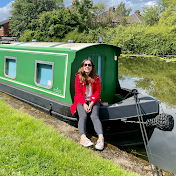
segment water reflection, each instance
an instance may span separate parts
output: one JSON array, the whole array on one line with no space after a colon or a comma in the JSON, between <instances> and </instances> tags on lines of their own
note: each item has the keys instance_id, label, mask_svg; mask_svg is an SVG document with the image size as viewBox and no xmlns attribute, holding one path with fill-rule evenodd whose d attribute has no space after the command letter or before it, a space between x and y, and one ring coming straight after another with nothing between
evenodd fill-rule
<instances>
[{"instance_id":1,"label":"water reflection","mask_svg":"<svg viewBox=\"0 0 176 176\"><path fill-rule=\"evenodd\" d=\"M176 123L176 63L167 63L158 59L146 58L119 58L119 76L120 86L131 89L136 88L140 93L150 95L156 98L162 102L162 106L165 113L171 114L174 118ZM155 129L155 130L149 142L149 144L153 154L154 164L162 169L167 170L176 174L176 128L175 126L172 132L166 132ZM146 156L144 152L144 148L132 148L134 155L136 150L140 154L143 159L146 159Z\"/></svg>"}]
</instances>

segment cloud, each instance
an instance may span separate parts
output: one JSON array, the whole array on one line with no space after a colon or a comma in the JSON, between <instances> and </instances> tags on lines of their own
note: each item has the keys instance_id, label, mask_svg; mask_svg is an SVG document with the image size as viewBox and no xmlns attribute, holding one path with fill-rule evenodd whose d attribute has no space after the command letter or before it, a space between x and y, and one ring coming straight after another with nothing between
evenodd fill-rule
<instances>
[{"instance_id":1,"label":"cloud","mask_svg":"<svg viewBox=\"0 0 176 176\"><path fill-rule=\"evenodd\" d=\"M147 6L154 6L156 3L156 1L150 1L144 4Z\"/></svg>"},{"instance_id":2,"label":"cloud","mask_svg":"<svg viewBox=\"0 0 176 176\"><path fill-rule=\"evenodd\" d=\"M0 18L0 22L5 20L8 19L9 15L10 16L9 12L11 11L11 6L12 2L11 2L2 8L0 8L0 14L1 12Z\"/></svg>"},{"instance_id":3,"label":"cloud","mask_svg":"<svg viewBox=\"0 0 176 176\"><path fill-rule=\"evenodd\" d=\"M132 9L131 14L130 12L130 16L132 14L134 14L135 10L140 10L140 12L142 11L142 7L144 7L144 5L150 6L151 5L156 4L156 1L142 0L129 0L131 1L127 0L116 0L116 1L114 0L113 6L117 7L120 3L120 2L124 2L126 4L126 8L127 8L131 7ZM110 1L106 0L105 1L105 2L108 6L108 2Z\"/></svg>"},{"instance_id":4,"label":"cloud","mask_svg":"<svg viewBox=\"0 0 176 176\"><path fill-rule=\"evenodd\" d=\"M112 6L116 7L122 2L124 2L126 4L126 8L127 8L131 7L132 9L131 13L129 14L132 15L135 11L136 10L140 10L140 12L142 11L142 7L144 7L144 5L148 6L156 4L158 0L152 0L154 1L150 0L93 0L93 3L96 4L101 1L103 3L107 3L105 4L109 7L113 7ZM72 4L72 0L64 0L65 6L66 7Z\"/></svg>"}]
</instances>

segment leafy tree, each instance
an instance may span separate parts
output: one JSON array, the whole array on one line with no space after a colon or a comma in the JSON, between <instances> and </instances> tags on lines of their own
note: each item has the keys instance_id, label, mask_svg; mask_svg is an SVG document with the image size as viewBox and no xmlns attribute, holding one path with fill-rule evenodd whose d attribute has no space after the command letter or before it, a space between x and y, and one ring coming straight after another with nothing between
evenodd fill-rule
<instances>
[{"instance_id":1,"label":"leafy tree","mask_svg":"<svg viewBox=\"0 0 176 176\"><path fill-rule=\"evenodd\" d=\"M158 3L161 8L162 12L166 10L168 8L176 9L174 8L176 8L176 4L175 0L159 0L159 3Z\"/></svg>"},{"instance_id":2,"label":"leafy tree","mask_svg":"<svg viewBox=\"0 0 176 176\"><path fill-rule=\"evenodd\" d=\"M126 10L125 3L121 2L117 7L114 14L114 17L120 17L121 18L121 22L120 22L123 26L124 24L127 20L126 16L127 18L132 10L131 7L127 9Z\"/></svg>"},{"instance_id":3,"label":"leafy tree","mask_svg":"<svg viewBox=\"0 0 176 176\"><path fill-rule=\"evenodd\" d=\"M120 22L122 26L126 26L127 24L127 17L122 17Z\"/></svg>"},{"instance_id":4,"label":"leafy tree","mask_svg":"<svg viewBox=\"0 0 176 176\"><path fill-rule=\"evenodd\" d=\"M79 31L82 31L87 30L92 27L92 20L93 14L92 16L91 10L93 6L93 1L91 0L76 0L72 2L72 10L79 15L79 17L81 24L79 27Z\"/></svg>"},{"instance_id":5,"label":"leafy tree","mask_svg":"<svg viewBox=\"0 0 176 176\"><path fill-rule=\"evenodd\" d=\"M68 32L72 31L80 24L79 22L79 18L77 14L69 10L67 10L63 8L64 9L62 9L58 11L46 12L42 12L38 17L38 19L36 19L32 20L31 24L29 25L28 30L24 31L23 37L21 37L21 40L24 41L31 41L32 38L34 38L38 41L46 41L46 39L52 41L53 41L56 39L60 39L64 37Z\"/></svg>"},{"instance_id":6,"label":"leafy tree","mask_svg":"<svg viewBox=\"0 0 176 176\"><path fill-rule=\"evenodd\" d=\"M125 17L129 16L130 12L132 11L131 7L127 9L126 10L125 3L121 2L117 7L115 11L115 15L118 16Z\"/></svg>"},{"instance_id":7,"label":"leafy tree","mask_svg":"<svg viewBox=\"0 0 176 176\"><path fill-rule=\"evenodd\" d=\"M170 8L167 8L162 14L160 19L159 22L160 25L172 26L176 25L176 11L174 11Z\"/></svg>"},{"instance_id":8,"label":"leafy tree","mask_svg":"<svg viewBox=\"0 0 176 176\"><path fill-rule=\"evenodd\" d=\"M160 6L159 6L156 4L152 6L147 7L149 6L145 6L143 7L142 16L143 18L145 23L147 24L145 25L151 25L151 26L157 23L158 23L160 16L161 10Z\"/></svg>"},{"instance_id":9,"label":"leafy tree","mask_svg":"<svg viewBox=\"0 0 176 176\"><path fill-rule=\"evenodd\" d=\"M103 3L99 2L97 5L93 5L91 12L93 13L94 20L95 22L95 26L98 20L99 16L100 15L106 11L107 7L105 3Z\"/></svg>"},{"instance_id":10,"label":"leafy tree","mask_svg":"<svg viewBox=\"0 0 176 176\"><path fill-rule=\"evenodd\" d=\"M159 4L163 13L162 12L161 17L159 21L160 25L172 26L176 25L176 5L175 0L159 0Z\"/></svg>"},{"instance_id":11,"label":"leafy tree","mask_svg":"<svg viewBox=\"0 0 176 176\"><path fill-rule=\"evenodd\" d=\"M12 4L12 9L10 12L11 15L10 20L10 28L12 29L11 32L13 35L18 36L25 30L26 30L33 19L36 19L39 14L44 11L51 11L55 9L56 10L59 8L63 7L63 0L14 0L14 1Z\"/></svg>"},{"instance_id":12,"label":"leafy tree","mask_svg":"<svg viewBox=\"0 0 176 176\"><path fill-rule=\"evenodd\" d=\"M112 13L108 13L108 15L106 15L105 19L105 23L109 25L107 26L112 26L113 14Z\"/></svg>"},{"instance_id":13,"label":"leafy tree","mask_svg":"<svg viewBox=\"0 0 176 176\"><path fill-rule=\"evenodd\" d=\"M65 7L63 0L54 0L54 1L56 5L56 10L58 10Z\"/></svg>"}]
</instances>

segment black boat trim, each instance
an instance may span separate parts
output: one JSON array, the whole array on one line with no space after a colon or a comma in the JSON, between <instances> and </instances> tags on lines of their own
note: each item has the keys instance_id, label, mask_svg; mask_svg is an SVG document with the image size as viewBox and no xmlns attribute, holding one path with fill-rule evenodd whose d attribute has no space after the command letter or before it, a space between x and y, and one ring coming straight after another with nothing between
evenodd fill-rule
<instances>
[{"instance_id":1,"label":"black boat trim","mask_svg":"<svg viewBox=\"0 0 176 176\"><path fill-rule=\"evenodd\" d=\"M54 99L56 98L49 97L45 95L31 91L32 90L27 90L23 88L19 87L15 85L11 85L11 84L0 81L0 91L1 91L11 96L21 100L27 103L40 108L47 112L49 112L51 108L51 103L52 105L52 110L51 110L55 115L56 113L60 116L61 116L66 119L69 119L74 121L77 120L76 118L72 117L70 109L70 103L67 103L60 100ZM57 113L59 112L61 112L62 113Z\"/></svg>"},{"instance_id":2,"label":"black boat trim","mask_svg":"<svg viewBox=\"0 0 176 176\"><path fill-rule=\"evenodd\" d=\"M130 116L121 118L109 119L104 119L100 121L112 121L121 120L122 122L122 119L129 119L137 117L137 115L135 116ZM154 114L158 115L158 112L151 112L153 113L142 114L145 115L150 115Z\"/></svg>"},{"instance_id":3,"label":"black boat trim","mask_svg":"<svg viewBox=\"0 0 176 176\"><path fill-rule=\"evenodd\" d=\"M11 95L10 96L20 100L27 103L28 104L33 105L31 106L38 107L40 109L42 109L47 112L49 112L49 109L43 107L37 104L31 102L22 98L16 96L7 92L3 91L0 91L7 94L7 95ZM51 114L61 117L68 120L77 121L77 119L72 117L65 116L59 113L52 111L51 110Z\"/></svg>"},{"instance_id":4,"label":"black boat trim","mask_svg":"<svg viewBox=\"0 0 176 176\"><path fill-rule=\"evenodd\" d=\"M48 96L25 89L15 85L12 85L8 83L0 81L0 90L5 93L13 97L14 97L34 106L44 110L44 111L49 112L57 116L59 116L67 120L77 121L77 117L73 117L71 114L70 109L71 104L69 103L64 102ZM128 119L132 118L137 117L137 114L135 115L116 118L101 118L99 119L103 122L108 121L114 121L124 119ZM118 112L118 108L125 107L126 103L125 104L125 105L116 106L114 103L114 105L112 104L108 106L103 106L99 108L102 109L106 108L110 110L111 108L115 113L115 111ZM150 113L145 113L144 115L158 114L158 111L154 111ZM51 110L50 104L52 104L52 108ZM38 101L42 101L42 104ZM153 102L153 100L150 101Z\"/></svg>"}]
</instances>

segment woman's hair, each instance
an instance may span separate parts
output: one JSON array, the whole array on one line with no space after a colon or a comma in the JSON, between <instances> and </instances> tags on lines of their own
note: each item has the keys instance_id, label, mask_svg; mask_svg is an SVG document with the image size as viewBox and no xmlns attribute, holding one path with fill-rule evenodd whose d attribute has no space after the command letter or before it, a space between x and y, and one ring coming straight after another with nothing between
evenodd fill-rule
<instances>
[{"instance_id":1,"label":"woman's hair","mask_svg":"<svg viewBox=\"0 0 176 176\"><path fill-rule=\"evenodd\" d=\"M80 81L83 82L87 83L86 84L86 85L90 85L91 81L92 78L93 82L94 82L97 77L97 76L94 64L93 63L91 60L85 59L81 64L81 66L78 71ZM90 61L92 65L92 69L89 75L86 74L83 67L85 62L87 61Z\"/></svg>"}]
</instances>

